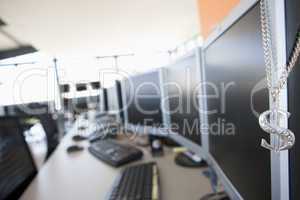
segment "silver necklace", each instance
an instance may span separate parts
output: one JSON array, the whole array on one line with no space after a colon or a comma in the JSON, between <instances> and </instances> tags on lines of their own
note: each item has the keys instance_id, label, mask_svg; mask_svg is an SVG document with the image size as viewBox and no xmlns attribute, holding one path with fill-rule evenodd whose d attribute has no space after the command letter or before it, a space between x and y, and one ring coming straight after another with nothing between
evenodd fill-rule
<instances>
[{"instance_id":1,"label":"silver necklace","mask_svg":"<svg viewBox=\"0 0 300 200\"><path fill-rule=\"evenodd\" d=\"M261 0L260 4L261 18L262 39L263 41L264 57L266 68L266 72L267 86L269 91L271 95L271 99L274 106L271 110L268 110L261 114L259 118L259 123L262 129L269 134L276 135L279 139L277 144L270 145L266 140L262 139L261 144L263 147L276 152L289 149L293 146L295 142L295 138L294 133L290 130L279 126L279 119L282 117L286 117L288 118L290 114L288 112L280 110L278 104L279 100L279 96L284 86L286 85L288 77L290 73L295 66L299 57L300 53L300 33L298 32L296 43L289 61L282 69L282 72L276 84L272 84L272 79L273 69L277 66L276 59L276 54L273 50L272 38L271 31L271 18L269 13L269 9L268 0Z\"/></svg>"}]
</instances>

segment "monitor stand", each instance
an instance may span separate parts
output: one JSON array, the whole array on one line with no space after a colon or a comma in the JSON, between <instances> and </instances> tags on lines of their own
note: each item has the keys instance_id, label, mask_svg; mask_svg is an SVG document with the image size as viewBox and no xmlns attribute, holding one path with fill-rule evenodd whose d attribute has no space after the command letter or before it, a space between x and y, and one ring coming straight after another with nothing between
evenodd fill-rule
<instances>
[{"instance_id":1,"label":"monitor stand","mask_svg":"<svg viewBox=\"0 0 300 200\"><path fill-rule=\"evenodd\" d=\"M219 186L219 181L217 175L214 170L210 167L208 167L207 170L206 170L202 172L204 176L208 178L210 181L213 193L209 193L200 198L200 200L230 200L230 199L227 194L223 191L218 190Z\"/></svg>"},{"instance_id":2,"label":"monitor stand","mask_svg":"<svg viewBox=\"0 0 300 200\"><path fill-rule=\"evenodd\" d=\"M200 200L230 200L230 198L228 196L225 192L219 192L215 193L210 193L200 198Z\"/></svg>"},{"instance_id":3,"label":"monitor stand","mask_svg":"<svg viewBox=\"0 0 300 200\"><path fill-rule=\"evenodd\" d=\"M207 163L200 157L199 157L192 153L188 151L187 152L183 152L178 154L177 155L175 158L175 163L180 166L190 168L198 168L207 167Z\"/></svg>"}]
</instances>

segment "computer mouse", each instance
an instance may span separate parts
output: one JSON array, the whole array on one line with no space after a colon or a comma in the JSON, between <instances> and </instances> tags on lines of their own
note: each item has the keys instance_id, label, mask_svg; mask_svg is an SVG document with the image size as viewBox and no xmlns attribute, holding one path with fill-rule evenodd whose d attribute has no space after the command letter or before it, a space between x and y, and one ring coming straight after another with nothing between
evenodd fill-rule
<instances>
[{"instance_id":1,"label":"computer mouse","mask_svg":"<svg viewBox=\"0 0 300 200\"><path fill-rule=\"evenodd\" d=\"M73 153L82 151L85 149L81 146L76 145L72 145L68 147L67 150L68 153Z\"/></svg>"},{"instance_id":2,"label":"computer mouse","mask_svg":"<svg viewBox=\"0 0 300 200\"><path fill-rule=\"evenodd\" d=\"M74 135L72 138L73 141L77 142L82 141L88 139L86 137L79 135Z\"/></svg>"}]
</instances>

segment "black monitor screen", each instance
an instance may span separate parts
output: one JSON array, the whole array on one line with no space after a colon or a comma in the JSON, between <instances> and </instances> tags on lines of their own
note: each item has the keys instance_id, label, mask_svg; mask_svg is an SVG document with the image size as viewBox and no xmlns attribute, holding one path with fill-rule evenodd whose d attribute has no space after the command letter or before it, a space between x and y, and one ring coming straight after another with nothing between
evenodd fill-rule
<instances>
[{"instance_id":1,"label":"black monitor screen","mask_svg":"<svg viewBox=\"0 0 300 200\"><path fill-rule=\"evenodd\" d=\"M196 60L196 56L197 55L193 54L183 59L178 61L167 68L167 72L165 78L164 84L166 84L168 99L171 124L171 127L173 131L178 133L191 140L197 144L201 145L200 127L199 106L197 99L198 92L200 79L199 80L200 74Z\"/></svg>"},{"instance_id":2,"label":"black monitor screen","mask_svg":"<svg viewBox=\"0 0 300 200\"><path fill-rule=\"evenodd\" d=\"M100 110L103 112L108 111L109 106L108 103L108 98L107 89L105 88L101 89L100 90Z\"/></svg>"},{"instance_id":3,"label":"black monitor screen","mask_svg":"<svg viewBox=\"0 0 300 200\"><path fill-rule=\"evenodd\" d=\"M76 84L76 90L78 91L82 91L87 90L87 85L84 83L80 83Z\"/></svg>"},{"instance_id":4,"label":"black monitor screen","mask_svg":"<svg viewBox=\"0 0 300 200\"><path fill-rule=\"evenodd\" d=\"M78 97L80 98L75 98L72 100L75 107L75 111L79 112L83 112L87 110L88 108L88 97Z\"/></svg>"},{"instance_id":5,"label":"black monitor screen","mask_svg":"<svg viewBox=\"0 0 300 200\"><path fill-rule=\"evenodd\" d=\"M261 139L270 137L260 127L258 121L258 114L268 109L268 93L264 79L265 75L265 66L264 62L260 20L260 13L259 4L252 8L208 47L205 52L205 72L206 82L207 102L209 141L209 150L211 154L230 181L244 199L249 199L264 200L271 199L271 183L270 152L260 146Z\"/></svg>"},{"instance_id":6,"label":"black monitor screen","mask_svg":"<svg viewBox=\"0 0 300 200\"><path fill-rule=\"evenodd\" d=\"M96 82L92 82L90 83L92 87L92 89L100 89L100 82L98 81L94 81Z\"/></svg>"},{"instance_id":7,"label":"black monitor screen","mask_svg":"<svg viewBox=\"0 0 300 200\"><path fill-rule=\"evenodd\" d=\"M63 98L63 103L65 112L66 111L72 111L73 109L72 110L73 104L72 103L72 99L67 98Z\"/></svg>"},{"instance_id":8,"label":"black monitor screen","mask_svg":"<svg viewBox=\"0 0 300 200\"><path fill-rule=\"evenodd\" d=\"M120 106L118 106L120 109L120 114L121 122L125 123L124 122L124 112L123 108L124 110L123 105L123 96L121 83L120 81L116 81L117 96L118 100L118 105Z\"/></svg>"},{"instance_id":9,"label":"black monitor screen","mask_svg":"<svg viewBox=\"0 0 300 200\"><path fill-rule=\"evenodd\" d=\"M66 93L70 91L70 85L66 84L62 84L64 85L60 85L61 92Z\"/></svg>"},{"instance_id":10,"label":"black monitor screen","mask_svg":"<svg viewBox=\"0 0 300 200\"><path fill-rule=\"evenodd\" d=\"M107 89L107 96L108 102L107 100L108 106L108 111L112 112L112 114L116 114L119 116L122 123L124 122L123 104L122 97L122 89L120 81L116 81L115 85L114 86Z\"/></svg>"},{"instance_id":11,"label":"black monitor screen","mask_svg":"<svg viewBox=\"0 0 300 200\"><path fill-rule=\"evenodd\" d=\"M134 76L124 81L126 93L126 101L128 120L129 123L137 125L156 126L161 126L162 122L161 101L159 74L156 70L155 72L151 72L140 75Z\"/></svg>"},{"instance_id":12,"label":"black monitor screen","mask_svg":"<svg viewBox=\"0 0 300 200\"><path fill-rule=\"evenodd\" d=\"M92 103L97 104L97 106L98 106L100 99L99 95L95 96L91 96L89 97L89 101Z\"/></svg>"},{"instance_id":13,"label":"black monitor screen","mask_svg":"<svg viewBox=\"0 0 300 200\"><path fill-rule=\"evenodd\" d=\"M6 106L5 108L7 117L8 116L15 116L24 117L33 116L35 115L47 113L51 111L51 109L49 105L52 103L50 102L36 102L34 103L22 104Z\"/></svg>"},{"instance_id":14,"label":"black monitor screen","mask_svg":"<svg viewBox=\"0 0 300 200\"><path fill-rule=\"evenodd\" d=\"M25 142L23 134L18 121L16 118L0 118L0 199L6 200L11 199L17 199L19 197L36 174L36 169L34 164L29 150Z\"/></svg>"}]
</instances>

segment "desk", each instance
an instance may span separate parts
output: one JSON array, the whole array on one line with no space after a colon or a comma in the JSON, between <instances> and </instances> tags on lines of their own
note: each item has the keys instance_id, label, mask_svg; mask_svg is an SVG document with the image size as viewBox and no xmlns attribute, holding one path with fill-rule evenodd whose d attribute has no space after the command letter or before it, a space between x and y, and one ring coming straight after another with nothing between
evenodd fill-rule
<instances>
[{"instance_id":1,"label":"desk","mask_svg":"<svg viewBox=\"0 0 300 200\"><path fill-rule=\"evenodd\" d=\"M30 185L20 199L23 200L104 200L121 168L116 169L100 161L91 155L87 150L88 142L81 142L80 144L86 147L84 151L76 153L71 155L66 153L66 148L70 145L75 143L72 140L72 135L76 134L78 124L75 124L70 133L65 136L60 144L48 161L42 168L37 176ZM141 149L145 152L142 160L131 164L136 164L140 162L151 161L157 161L159 170L162 196L162 200L194 200L211 191L208 179L203 176L201 169L187 169L174 165L174 154L169 148L165 148L165 156L161 157L153 158L146 147Z\"/></svg>"}]
</instances>

